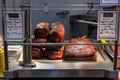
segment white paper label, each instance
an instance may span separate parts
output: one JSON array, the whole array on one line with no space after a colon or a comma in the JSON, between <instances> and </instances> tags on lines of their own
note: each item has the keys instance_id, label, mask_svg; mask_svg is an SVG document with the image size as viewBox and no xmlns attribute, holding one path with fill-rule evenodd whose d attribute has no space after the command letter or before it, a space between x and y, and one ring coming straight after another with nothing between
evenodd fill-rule
<instances>
[{"instance_id":1,"label":"white paper label","mask_svg":"<svg viewBox=\"0 0 120 80\"><path fill-rule=\"evenodd\" d=\"M117 38L117 23L118 25L117 21L118 23L117 16L117 12L113 11L100 11L98 17L99 18L98 23L99 23L98 26L98 40L103 39L109 40L110 39L116 40Z\"/></svg>"},{"instance_id":2,"label":"white paper label","mask_svg":"<svg viewBox=\"0 0 120 80\"><path fill-rule=\"evenodd\" d=\"M118 2L118 0L101 0L101 3L104 4L117 4Z\"/></svg>"},{"instance_id":3,"label":"white paper label","mask_svg":"<svg viewBox=\"0 0 120 80\"><path fill-rule=\"evenodd\" d=\"M24 19L23 21L24 16L23 18L23 13L18 12L20 13L14 12L5 12L4 15L5 19L4 17L5 29L5 39L8 40L12 41L13 39L13 41L18 40L23 40L24 36L23 38L24 32L24 27L23 23Z\"/></svg>"}]
</instances>

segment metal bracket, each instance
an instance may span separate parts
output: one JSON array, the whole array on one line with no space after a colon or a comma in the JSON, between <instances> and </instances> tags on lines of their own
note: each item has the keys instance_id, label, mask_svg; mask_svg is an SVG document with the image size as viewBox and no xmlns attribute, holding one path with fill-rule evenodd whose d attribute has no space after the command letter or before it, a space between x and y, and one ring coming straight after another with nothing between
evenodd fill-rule
<instances>
[{"instance_id":1,"label":"metal bracket","mask_svg":"<svg viewBox=\"0 0 120 80\"><path fill-rule=\"evenodd\" d=\"M34 63L29 63L19 62L19 65L24 67L28 67L32 68L36 67L36 64Z\"/></svg>"}]
</instances>

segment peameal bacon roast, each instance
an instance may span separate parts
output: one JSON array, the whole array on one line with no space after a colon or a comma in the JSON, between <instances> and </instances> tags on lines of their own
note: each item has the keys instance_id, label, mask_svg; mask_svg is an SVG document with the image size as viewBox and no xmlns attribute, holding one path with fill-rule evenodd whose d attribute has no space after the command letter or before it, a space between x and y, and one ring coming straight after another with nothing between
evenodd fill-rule
<instances>
[{"instance_id":1,"label":"peameal bacon roast","mask_svg":"<svg viewBox=\"0 0 120 80\"><path fill-rule=\"evenodd\" d=\"M50 26L48 22L40 22L42 23L38 23L35 27L34 34L36 39L37 38L47 38L49 34L50 30Z\"/></svg>"},{"instance_id":2,"label":"peameal bacon roast","mask_svg":"<svg viewBox=\"0 0 120 80\"><path fill-rule=\"evenodd\" d=\"M32 59L41 59L43 56L41 49L37 48L32 48Z\"/></svg>"},{"instance_id":3,"label":"peameal bacon roast","mask_svg":"<svg viewBox=\"0 0 120 80\"><path fill-rule=\"evenodd\" d=\"M66 42L73 43L86 44L86 45L70 45L65 46L65 54L64 59L69 60L96 60L97 55L96 57L97 48L95 46L91 45L87 45L88 44L92 43L93 42L89 39L84 37L82 38L73 38Z\"/></svg>"},{"instance_id":4,"label":"peameal bacon roast","mask_svg":"<svg viewBox=\"0 0 120 80\"><path fill-rule=\"evenodd\" d=\"M32 39L32 43L52 43L50 42L55 43L59 43L65 40L64 39L65 32L63 24L60 22L55 22L51 24L51 27L48 22L40 22L42 23L38 23L35 27L34 34L34 38ZM35 59L41 58L41 54L40 56L41 52L43 55L42 57L45 57L53 60L58 59L62 59L64 53L64 49L63 46L59 46L60 45L56 46L32 46L33 50L32 48L32 57L33 59L37 58ZM39 48L40 50L40 51L38 50Z\"/></svg>"},{"instance_id":5,"label":"peameal bacon roast","mask_svg":"<svg viewBox=\"0 0 120 80\"><path fill-rule=\"evenodd\" d=\"M47 39L41 38L33 38L32 41L32 43L46 43L47 41ZM46 47L44 46L35 46L35 45L31 47L36 48L41 48L41 49Z\"/></svg>"},{"instance_id":6,"label":"peameal bacon roast","mask_svg":"<svg viewBox=\"0 0 120 80\"><path fill-rule=\"evenodd\" d=\"M53 49L54 50L50 49L46 49L45 52L46 59L47 58L51 60L55 60L62 59L63 58L64 50L64 46L62 46L58 51Z\"/></svg>"},{"instance_id":7,"label":"peameal bacon roast","mask_svg":"<svg viewBox=\"0 0 120 80\"><path fill-rule=\"evenodd\" d=\"M52 22L50 33L48 39L49 42L60 43L60 42L64 41L65 30L63 24L60 22L54 22L53 24Z\"/></svg>"}]
</instances>

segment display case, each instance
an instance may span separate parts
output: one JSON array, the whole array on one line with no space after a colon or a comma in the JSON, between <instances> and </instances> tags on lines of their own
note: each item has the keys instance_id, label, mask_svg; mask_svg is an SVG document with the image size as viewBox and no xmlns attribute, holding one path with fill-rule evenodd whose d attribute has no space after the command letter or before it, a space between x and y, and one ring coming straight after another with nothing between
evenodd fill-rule
<instances>
[{"instance_id":1,"label":"display case","mask_svg":"<svg viewBox=\"0 0 120 80\"><path fill-rule=\"evenodd\" d=\"M2 18L3 22L2 27L3 25L4 48L5 56L5 63L4 78L59 78L109 78L113 79L118 77L117 62L117 48L119 39L118 36L119 32L118 19L119 15L118 14L119 3L115 4L114 8L104 9L105 5L101 5L99 0L62 0L20 0L22 1L14 0L2 0L2 13L3 17ZM115 38L107 37L107 43L102 42L102 37L98 38L98 34L99 36L98 30L101 30L100 26L104 24L99 23L101 20L100 16L99 11L107 11L106 13L110 11L117 16L115 18L116 21L114 23L114 17L112 18L114 24L111 22L113 33L115 33ZM112 59L109 55L109 53L106 48L113 44L114 48ZM108 41L112 40L115 42L111 43ZM114 5L107 5L109 7ZM116 27L113 29L114 25ZM109 17L105 18L106 19Z\"/></svg>"}]
</instances>

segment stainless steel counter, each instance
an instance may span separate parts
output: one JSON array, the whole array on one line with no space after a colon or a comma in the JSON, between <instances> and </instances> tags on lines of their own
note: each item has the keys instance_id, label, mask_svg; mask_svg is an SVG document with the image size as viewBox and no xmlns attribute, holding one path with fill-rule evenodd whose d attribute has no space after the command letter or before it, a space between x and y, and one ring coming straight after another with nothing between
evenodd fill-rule
<instances>
[{"instance_id":1,"label":"stainless steel counter","mask_svg":"<svg viewBox=\"0 0 120 80\"><path fill-rule=\"evenodd\" d=\"M8 78L12 78L16 77L21 78L42 78L51 77L53 78L62 77L60 78L67 77L65 78L70 77L75 77L73 78L80 77L78 78L87 77L93 77L97 78L95 77L108 78L117 78L118 74L118 72L113 70L113 63L111 61L104 52L100 49L100 54L103 59L104 60L92 61L63 61L65 60L52 61L46 60L48 61L43 60L45 61L40 61L32 60L33 63L36 64L36 67L32 68L25 67L19 66L19 60L17 60L11 63L9 63L9 71L5 71L5 77Z\"/></svg>"}]
</instances>

